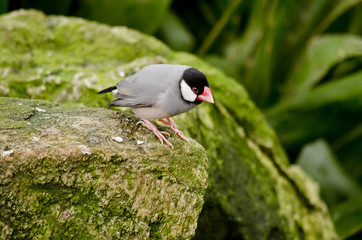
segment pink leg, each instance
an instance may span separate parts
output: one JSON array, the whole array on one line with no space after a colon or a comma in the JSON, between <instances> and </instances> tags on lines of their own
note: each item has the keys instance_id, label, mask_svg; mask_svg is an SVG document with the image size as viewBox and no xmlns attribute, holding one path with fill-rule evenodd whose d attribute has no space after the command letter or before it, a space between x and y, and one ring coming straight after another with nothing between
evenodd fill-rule
<instances>
[{"instance_id":1,"label":"pink leg","mask_svg":"<svg viewBox=\"0 0 362 240\"><path fill-rule=\"evenodd\" d=\"M184 135L182 132L183 131L178 130L174 122L171 118L166 118L166 120L162 119L157 119L160 121L170 126L171 129L183 140L189 141L188 140Z\"/></svg>"},{"instance_id":2,"label":"pink leg","mask_svg":"<svg viewBox=\"0 0 362 240\"><path fill-rule=\"evenodd\" d=\"M158 138L161 142L161 143L165 142L165 143L173 148L173 145L166 139L164 135L169 135L169 133L163 131L159 131L151 122L145 119L142 119L142 121L140 121L136 124L140 124L140 123L145 127L152 131Z\"/></svg>"}]
</instances>

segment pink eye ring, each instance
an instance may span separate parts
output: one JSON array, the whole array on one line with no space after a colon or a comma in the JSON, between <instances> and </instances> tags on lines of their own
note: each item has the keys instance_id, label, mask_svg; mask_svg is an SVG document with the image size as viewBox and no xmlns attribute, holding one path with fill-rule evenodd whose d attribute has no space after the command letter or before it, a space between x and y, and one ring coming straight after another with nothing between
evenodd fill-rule
<instances>
[{"instance_id":1,"label":"pink eye ring","mask_svg":"<svg viewBox=\"0 0 362 240\"><path fill-rule=\"evenodd\" d=\"M193 87L192 90L196 95L199 91L196 87Z\"/></svg>"}]
</instances>

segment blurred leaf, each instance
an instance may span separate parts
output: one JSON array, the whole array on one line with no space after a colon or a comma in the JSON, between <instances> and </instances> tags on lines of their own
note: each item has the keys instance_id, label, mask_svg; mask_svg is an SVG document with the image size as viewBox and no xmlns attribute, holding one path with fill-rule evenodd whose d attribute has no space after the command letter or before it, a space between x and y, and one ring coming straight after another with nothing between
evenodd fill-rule
<instances>
[{"instance_id":1,"label":"blurred leaf","mask_svg":"<svg viewBox=\"0 0 362 240\"><path fill-rule=\"evenodd\" d=\"M356 57L348 58L348 59L333 66L328 72L319 82L329 81L333 81L334 79L342 77L353 73L359 71L362 67L362 56L358 56Z\"/></svg>"},{"instance_id":2,"label":"blurred leaf","mask_svg":"<svg viewBox=\"0 0 362 240\"><path fill-rule=\"evenodd\" d=\"M46 13L47 14L51 14L68 15L72 4L73 0L57 0L53 1L45 0L31 0L33 1L25 0L19 0L21 9L22 8L33 8L38 9ZM10 4L10 0L9 0L9 2Z\"/></svg>"},{"instance_id":3,"label":"blurred leaf","mask_svg":"<svg viewBox=\"0 0 362 240\"><path fill-rule=\"evenodd\" d=\"M263 22L263 14L261 6L262 2L260 1L253 1L250 16L248 20L248 24L245 30L237 40L226 47L226 59L232 64L239 68L247 64L246 59L250 57L262 38L264 25Z\"/></svg>"},{"instance_id":4,"label":"blurred leaf","mask_svg":"<svg viewBox=\"0 0 362 240\"><path fill-rule=\"evenodd\" d=\"M164 40L169 46L175 50L182 51L188 51L192 50L195 45L195 40L192 34L183 23L179 17L172 12L167 12L165 18L160 27L159 34L162 40Z\"/></svg>"},{"instance_id":5,"label":"blurred leaf","mask_svg":"<svg viewBox=\"0 0 362 240\"><path fill-rule=\"evenodd\" d=\"M331 214L334 221L336 229L341 238L341 239L345 239L357 233L362 231L362 194L360 194L347 200L347 201L331 209Z\"/></svg>"},{"instance_id":6,"label":"blurred leaf","mask_svg":"<svg viewBox=\"0 0 362 240\"><path fill-rule=\"evenodd\" d=\"M327 15L331 8L337 1L321 0L317 1L309 0L303 1L297 1L292 8L290 8L289 16L288 33L288 37L286 43L286 47L288 51L295 53L301 50L300 47L304 45L311 36L311 35L314 30L325 16ZM303 10L297 10L301 8Z\"/></svg>"},{"instance_id":7,"label":"blurred leaf","mask_svg":"<svg viewBox=\"0 0 362 240\"><path fill-rule=\"evenodd\" d=\"M325 30L328 26L340 16L348 10L359 3L362 2L361 0L338 0L333 2L334 5L329 10L324 18L320 19L322 20L314 31L314 35L319 34Z\"/></svg>"},{"instance_id":8,"label":"blurred leaf","mask_svg":"<svg viewBox=\"0 0 362 240\"><path fill-rule=\"evenodd\" d=\"M339 164L332 150L326 141L322 139L317 140L304 146L298 158L297 163L309 175L316 181L319 183L321 194L323 198L330 207L346 199L359 193L358 187L347 175Z\"/></svg>"},{"instance_id":9,"label":"blurred leaf","mask_svg":"<svg viewBox=\"0 0 362 240\"><path fill-rule=\"evenodd\" d=\"M349 28L349 32L353 34L360 35L362 35L362 23L361 25L362 19L362 3L361 3L355 7L353 11L353 14L351 23Z\"/></svg>"},{"instance_id":10,"label":"blurred leaf","mask_svg":"<svg viewBox=\"0 0 362 240\"><path fill-rule=\"evenodd\" d=\"M321 33L340 16L362 0L338 0L334 1L324 0L315 1L311 0L305 0L303 1L279 1L278 5L273 15L269 17L273 24L264 30L266 34L269 30L275 35L269 39L272 40L265 43L265 48L260 50L265 56L260 57L259 64L254 66L252 69L256 74L248 82L261 82L253 87L253 92L259 91L259 96L255 98L261 107L270 106L280 93L280 85L284 84L289 71L295 67L300 68L294 64L299 61L299 56L305 49L306 43L310 42L311 38ZM269 71L269 83L266 77L260 74ZM271 54L265 54L272 49ZM268 61L270 55L273 57Z\"/></svg>"},{"instance_id":11,"label":"blurred leaf","mask_svg":"<svg viewBox=\"0 0 362 240\"><path fill-rule=\"evenodd\" d=\"M265 25L263 30L263 36L257 49L256 49L253 61L254 63L246 75L248 77L247 81L249 84L248 89L252 97L261 108L267 106L270 99L277 86L278 86L275 81L279 81L282 76L280 65L284 66L287 62L283 57L282 52L286 50L282 40L285 38L288 21L287 21L292 5L291 1L287 2L281 1L266 1L263 7L264 13L264 18Z\"/></svg>"},{"instance_id":12,"label":"blurred leaf","mask_svg":"<svg viewBox=\"0 0 362 240\"><path fill-rule=\"evenodd\" d=\"M345 35L329 35L317 38L312 41L308 47L306 52L299 60L294 69L291 73L288 79L287 86L284 92L284 98L290 99L303 97L317 84L330 69L334 65L348 58L356 56L362 56L362 38L357 36L349 35L343 34Z\"/></svg>"},{"instance_id":13,"label":"blurred leaf","mask_svg":"<svg viewBox=\"0 0 362 240\"><path fill-rule=\"evenodd\" d=\"M172 0L121 0L123 1L115 0L100 1L96 0L80 0L80 3L78 15L85 18L94 20L112 25L125 25L131 28L134 28L149 34L153 33L159 28Z\"/></svg>"},{"instance_id":14,"label":"blurred leaf","mask_svg":"<svg viewBox=\"0 0 362 240\"><path fill-rule=\"evenodd\" d=\"M337 0L333 1L327 0L320 0L318 1L308 0L296 1L293 7L289 9L289 22L288 35L285 42L286 51L295 55L303 49L301 47L310 39L324 30L341 15L357 4L362 1L362 0Z\"/></svg>"},{"instance_id":15,"label":"blurred leaf","mask_svg":"<svg viewBox=\"0 0 362 240\"><path fill-rule=\"evenodd\" d=\"M319 137L327 138L332 140L340 137L361 123L362 115L362 70L352 75L320 85L302 98L282 102L275 107L266 112L267 119L277 132L285 147L290 150Z\"/></svg>"},{"instance_id":16,"label":"blurred leaf","mask_svg":"<svg viewBox=\"0 0 362 240\"><path fill-rule=\"evenodd\" d=\"M360 113L362 113L362 95L361 97L362 89L362 71L356 73L346 77L330 82L323 84L311 91L307 97L302 101L302 107L307 108L317 108L329 104L334 104L334 103L343 105L343 108ZM298 101L295 102L298 104Z\"/></svg>"},{"instance_id":17,"label":"blurred leaf","mask_svg":"<svg viewBox=\"0 0 362 240\"><path fill-rule=\"evenodd\" d=\"M332 143L333 150L334 148L339 159L343 158L343 165L346 170L352 178L356 179L361 186L362 184L362 166L361 162L362 154L362 123L356 127L351 130L338 139Z\"/></svg>"},{"instance_id":18,"label":"blurred leaf","mask_svg":"<svg viewBox=\"0 0 362 240\"><path fill-rule=\"evenodd\" d=\"M235 11L238 7L242 1L243 0L230 0L225 8L223 9L221 17L220 17L211 30L207 35L203 41L200 47L197 51L197 55L202 56L205 54L214 42L232 16Z\"/></svg>"},{"instance_id":19,"label":"blurred leaf","mask_svg":"<svg viewBox=\"0 0 362 240\"><path fill-rule=\"evenodd\" d=\"M277 21L276 16L283 18L285 8L289 4L278 4L278 1L274 0L272 1L253 1L252 6L252 10L248 25L244 33L236 43L230 45L226 50L226 57L228 61L238 69L242 76L241 81L246 87L254 101L255 101L260 105L268 98L270 91L272 65L273 53L273 49L276 37L279 33L278 29L282 28L283 23L279 25L275 24Z\"/></svg>"},{"instance_id":20,"label":"blurred leaf","mask_svg":"<svg viewBox=\"0 0 362 240\"><path fill-rule=\"evenodd\" d=\"M7 1L9 0L0 0L0 14L2 14L6 12L7 11L7 7L8 3Z\"/></svg>"},{"instance_id":21,"label":"blurred leaf","mask_svg":"<svg viewBox=\"0 0 362 240\"><path fill-rule=\"evenodd\" d=\"M204 61L205 60L221 70L228 75L232 77L237 78L238 74L235 70L236 69L232 67L226 59L221 57L218 55L207 55L204 57Z\"/></svg>"},{"instance_id":22,"label":"blurred leaf","mask_svg":"<svg viewBox=\"0 0 362 240\"><path fill-rule=\"evenodd\" d=\"M306 173L310 175L313 179L319 183L322 197L327 203L331 212L332 217L335 223L336 229L342 239L344 239L353 235L362 230L362 191L357 185L342 168L331 148L325 140L321 139L304 146L298 158L297 164L301 166ZM342 157L342 162L345 162Z\"/></svg>"}]
</instances>

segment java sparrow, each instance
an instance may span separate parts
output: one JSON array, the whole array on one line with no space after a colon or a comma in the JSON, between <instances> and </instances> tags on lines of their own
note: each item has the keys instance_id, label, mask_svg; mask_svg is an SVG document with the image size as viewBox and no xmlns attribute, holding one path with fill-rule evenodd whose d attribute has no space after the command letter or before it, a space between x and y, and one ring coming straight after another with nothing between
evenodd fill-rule
<instances>
[{"instance_id":1,"label":"java sparrow","mask_svg":"<svg viewBox=\"0 0 362 240\"><path fill-rule=\"evenodd\" d=\"M170 135L166 132L161 132L148 120L156 119L170 126L173 131L183 140L187 140L181 131L177 129L175 124L170 117L189 111L195 107L203 101L207 102L214 103L213 97L206 76L198 70L192 67L184 65L158 64L154 64L145 67L133 75L126 78L119 82L114 86L105 89L97 93L115 92L115 100L109 103L108 106L129 107L142 121L138 122L148 129L152 130L162 143L164 142L172 147L172 144L166 139L164 135Z\"/></svg>"}]
</instances>

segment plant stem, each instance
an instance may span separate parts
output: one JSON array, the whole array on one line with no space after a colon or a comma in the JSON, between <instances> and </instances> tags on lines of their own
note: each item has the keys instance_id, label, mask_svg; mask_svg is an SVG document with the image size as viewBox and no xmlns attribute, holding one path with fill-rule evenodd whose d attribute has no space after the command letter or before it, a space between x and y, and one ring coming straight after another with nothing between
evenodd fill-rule
<instances>
[{"instance_id":1,"label":"plant stem","mask_svg":"<svg viewBox=\"0 0 362 240\"><path fill-rule=\"evenodd\" d=\"M243 0L231 0L225 9L222 15L215 25L206 37L205 39L198 50L196 54L201 57L204 55L213 43L224 27L232 15L234 11L239 5L242 1Z\"/></svg>"}]
</instances>

